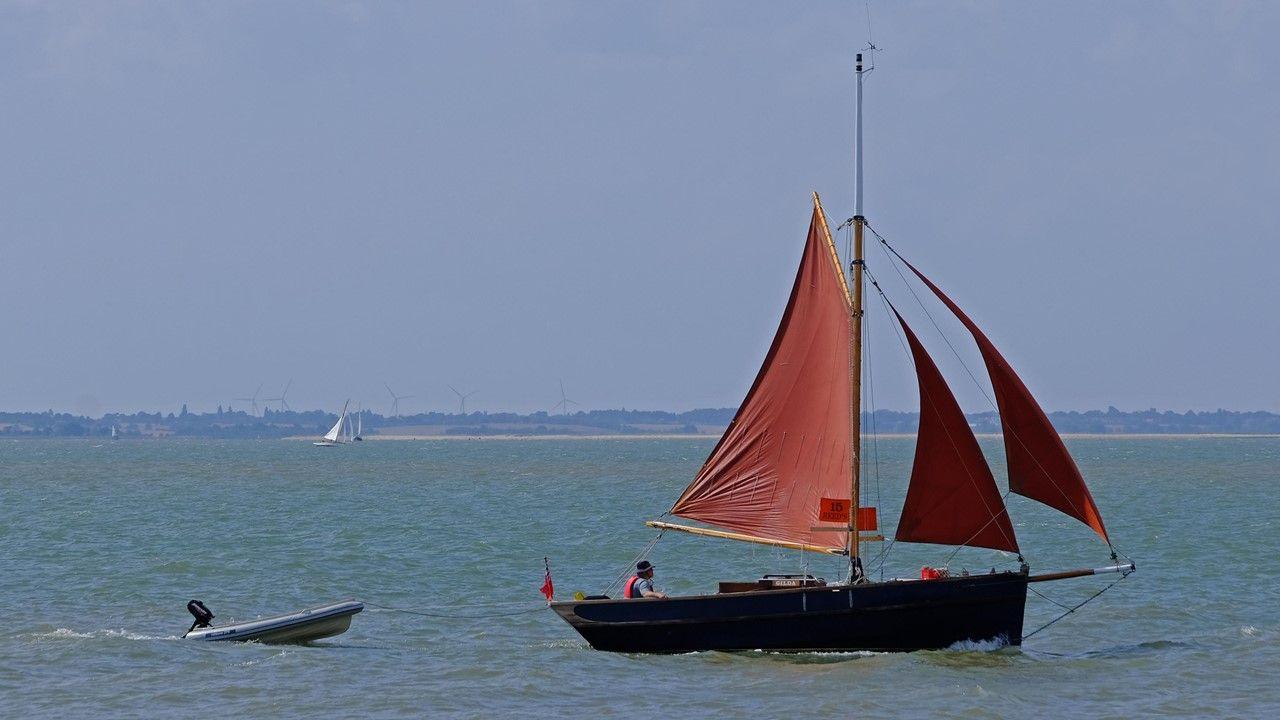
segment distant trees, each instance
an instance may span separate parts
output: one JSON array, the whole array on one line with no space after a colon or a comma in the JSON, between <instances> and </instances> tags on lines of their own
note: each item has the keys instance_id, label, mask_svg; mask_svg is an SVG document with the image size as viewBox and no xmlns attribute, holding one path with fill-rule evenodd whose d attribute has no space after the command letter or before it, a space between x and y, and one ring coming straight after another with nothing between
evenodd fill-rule
<instances>
[{"instance_id":1,"label":"distant trees","mask_svg":"<svg viewBox=\"0 0 1280 720\"><path fill-rule=\"evenodd\" d=\"M114 425L124 437L169 436L228 438L272 438L323 434L336 420L336 414L319 411L270 411L259 417L221 407L210 413L191 413L184 403L181 413L165 416L160 413L109 414L97 419L49 411L30 413L0 413L0 437L105 437ZM624 410L581 411L565 415L472 412L466 415L434 412L392 419L367 411L362 418L366 435L407 426L435 428L434 433L458 435L659 434L691 434L719 431L733 419L734 408L709 408L680 412ZM1151 409L1127 413L1112 407L1106 410L1050 412L1050 420L1063 433L1120 434L1280 434L1280 413L1216 411L1181 413ZM914 434L918 425L918 413L880 410L863 416L864 432L886 434ZM1000 433L1001 421L993 410L966 416L975 432Z\"/></svg>"}]
</instances>

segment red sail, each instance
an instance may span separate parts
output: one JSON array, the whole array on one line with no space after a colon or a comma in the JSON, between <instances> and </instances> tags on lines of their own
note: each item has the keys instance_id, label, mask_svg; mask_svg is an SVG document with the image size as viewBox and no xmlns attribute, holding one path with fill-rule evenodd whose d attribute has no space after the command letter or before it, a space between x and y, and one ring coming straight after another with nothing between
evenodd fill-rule
<instances>
[{"instance_id":1,"label":"red sail","mask_svg":"<svg viewBox=\"0 0 1280 720\"><path fill-rule=\"evenodd\" d=\"M908 340L916 368L920 393L920 420L912 473L906 499L895 537L901 541L973 546L1018 552L1017 541L1004 504L989 467L962 411L935 364L915 335L895 309L895 314Z\"/></svg>"},{"instance_id":2,"label":"red sail","mask_svg":"<svg viewBox=\"0 0 1280 720\"><path fill-rule=\"evenodd\" d=\"M1100 514L1078 468L1042 409L1010 365L976 324L949 298L915 267L899 256L903 261L961 321L974 337L990 376L1002 423L1010 489L1014 492L1038 501L1077 519L1089 526L1109 543L1109 539Z\"/></svg>"},{"instance_id":3,"label":"red sail","mask_svg":"<svg viewBox=\"0 0 1280 720\"><path fill-rule=\"evenodd\" d=\"M763 538L839 548L846 546L847 532L812 529L818 524L821 497L848 498L851 487L851 450L850 303L848 291L817 197L801 263L782 321L758 375L735 417L697 475L672 508L672 514Z\"/></svg>"}]
</instances>

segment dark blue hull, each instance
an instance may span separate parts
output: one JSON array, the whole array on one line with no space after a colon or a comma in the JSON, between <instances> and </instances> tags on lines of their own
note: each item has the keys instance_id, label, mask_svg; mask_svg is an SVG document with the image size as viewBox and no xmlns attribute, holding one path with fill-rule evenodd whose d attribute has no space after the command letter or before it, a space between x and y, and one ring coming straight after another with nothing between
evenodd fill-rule
<instances>
[{"instance_id":1,"label":"dark blue hull","mask_svg":"<svg viewBox=\"0 0 1280 720\"><path fill-rule=\"evenodd\" d=\"M923 581L904 581L783 589L647 600L590 600L552 603L552 608L598 650L644 653L676 653L710 650L837 651L905 651L946 648L958 642L998 640L1017 646L1021 643L1027 582L1027 573L1007 572Z\"/></svg>"}]
</instances>

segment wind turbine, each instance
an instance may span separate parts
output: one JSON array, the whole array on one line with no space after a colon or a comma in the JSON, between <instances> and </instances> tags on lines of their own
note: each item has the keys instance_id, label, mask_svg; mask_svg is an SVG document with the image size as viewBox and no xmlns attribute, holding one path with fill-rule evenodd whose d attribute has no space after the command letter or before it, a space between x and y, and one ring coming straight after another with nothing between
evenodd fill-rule
<instances>
[{"instance_id":1,"label":"wind turbine","mask_svg":"<svg viewBox=\"0 0 1280 720\"><path fill-rule=\"evenodd\" d=\"M399 417L399 406L398 404L400 400L413 398L415 396L409 395L399 396L384 382L384 388L386 388L393 400L391 408L391 417Z\"/></svg>"},{"instance_id":2,"label":"wind turbine","mask_svg":"<svg viewBox=\"0 0 1280 720\"><path fill-rule=\"evenodd\" d=\"M568 405L578 405L577 402L567 398L562 378L559 382L560 387L561 401L553 406L553 410L557 407L561 409L560 415L567 415L567 409Z\"/></svg>"},{"instance_id":3,"label":"wind turbine","mask_svg":"<svg viewBox=\"0 0 1280 720\"><path fill-rule=\"evenodd\" d=\"M290 379L279 397L271 398L264 398L264 403L274 402L278 402L282 411L291 409L286 400L288 391L290 390L292 380Z\"/></svg>"},{"instance_id":4,"label":"wind turbine","mask_svg":"<svg viewBox=\"0 0 1280 720\"><path fill-rule=\"evenodd\" d=\"M260 384L252 397L244 398L236 398L235 401L240 402L249 402L251 405L251 415L258 415L258 409L257 400L262 388L262 384Z\"/></svg>"},{"instance_id":5,"label":"wind turbine","mask_svg":"<svg viewBox=\"0 0 1280 720\"><path fill-rule=\"evenodd\" d=\"M475 394L478 391L474 390L466 393L461 393L450 385L449 388L459 399L459 414L466 415L465 408L465 402L467 398Z\"/></svg>"}]
</instances>

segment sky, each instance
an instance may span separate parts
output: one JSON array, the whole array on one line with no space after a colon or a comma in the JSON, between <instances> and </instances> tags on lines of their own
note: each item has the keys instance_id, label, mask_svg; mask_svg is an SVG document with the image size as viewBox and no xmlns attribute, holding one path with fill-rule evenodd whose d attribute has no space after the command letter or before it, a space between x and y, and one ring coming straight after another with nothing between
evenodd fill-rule
<instances>
[{"instance_id":1,"label":"sky","mask_svg":"<svg viewBox=\"0 0 1280 720\"><path fill-rule=\"evenodd\" d=\"M853 54L870 39L880 48L865 87L865 213L871 223L982 324L1047 409L1279 410L1280 131L1280 5L1265 3L872 2L831 2L83 3L3 2L0 18L0 409L80 412L210 410L255 392L274 397L291 381L290 406L336 410L346 398L386 413L393 388L404 412L457 409L450 384L477 410L545 411L560 400L559 381L577 408L682 409L737 406L755 375L780 318L801 252L815 189L836 223L853 213ZM878 249L866 261L938 359L967 411L988 410L981 364L963 331L936 304L919 305ZM868 318L877 407L908 410L919 406L909 362L875 300Z\"/></svg>"}]
</instances>

